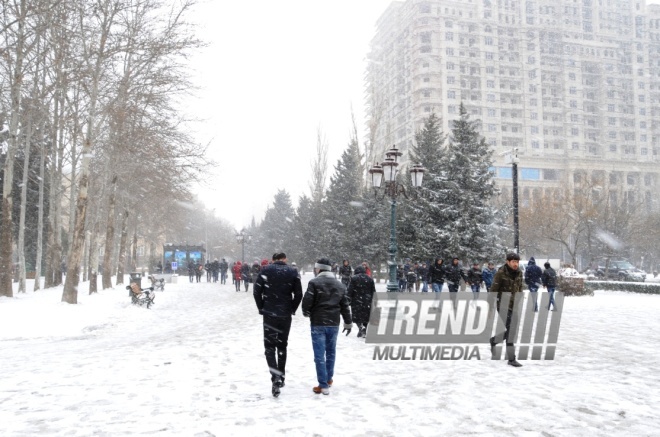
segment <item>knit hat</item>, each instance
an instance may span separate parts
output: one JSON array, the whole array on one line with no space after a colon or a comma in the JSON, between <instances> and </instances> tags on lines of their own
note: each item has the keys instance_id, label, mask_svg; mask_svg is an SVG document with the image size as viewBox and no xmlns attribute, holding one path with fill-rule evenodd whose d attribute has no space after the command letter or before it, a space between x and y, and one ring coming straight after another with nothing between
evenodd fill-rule
<instances>
[{"instance_id":1,"label":"knit hat","mask_svg":"<svg viewBox=\"0 0 660 437\"><path fill-rule=\"evenodd\" d=\"M331 263L329 259L325 258L321 258L316 262L315 267L317 269L330 271L331 269Z\"/></svg>"}]
</instances>

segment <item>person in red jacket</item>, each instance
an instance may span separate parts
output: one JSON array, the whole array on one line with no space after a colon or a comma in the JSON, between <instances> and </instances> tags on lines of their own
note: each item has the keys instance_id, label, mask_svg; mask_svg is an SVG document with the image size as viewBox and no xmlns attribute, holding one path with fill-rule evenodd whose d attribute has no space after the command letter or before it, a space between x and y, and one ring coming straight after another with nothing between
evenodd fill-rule
<instances>
[{"instance_id":1,"label":"person in red jacket","mask_svg":"<svg viewBox=\"0 0 660 437\"><path fill-rule=\"evenodd\" d=\"M236 289L237 292L240 291L241 277L241 273L242 265L241 261L238 261L233 265L232 270L233 276Z\"/></svg>"}]
</instances>

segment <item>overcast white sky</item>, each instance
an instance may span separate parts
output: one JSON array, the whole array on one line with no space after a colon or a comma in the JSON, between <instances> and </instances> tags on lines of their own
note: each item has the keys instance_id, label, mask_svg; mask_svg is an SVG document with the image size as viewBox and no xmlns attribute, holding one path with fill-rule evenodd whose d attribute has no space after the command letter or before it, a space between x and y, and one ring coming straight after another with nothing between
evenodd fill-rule
<instances>
[{"instance_id":1,"label":"overcast white sky","mask_svg":"<svg viewBox=\"0 0 660 437\"><path fill-rule=\"evenodd\" d=\"M351 106L355 114L361 137L364 133L364 85L365 61L376 22L391 0L338 0L328 1L294 0L214 1L198 6L199 35L211 44L193 62L200 90L198 99L193 104L194 114L209 120L200 127L197 137L201 142L213 141L208 153L220 163L219 168L208 174L209 188L200 188L198 195L216 215L228 219L237 229L250 224L253 215L259 223L278 189L287 189L295 205L300 194L309 193L310 165L315 156L317 128L321 126L330 145L328 177L333 173L335 163L348 143L351 124Z\"/></svg>"},{"instance_id":2,"label":"overcast white sky","mask_svg":"<svg viewBox=\"0 0 660 437\"><path fill-rule=\"evenodd\" d=\"M330 145L328 178L334 171L334 166L348 142L353 108L362 141L364 137L364 85L365 61L377 20L391 2L387 0L263 0L241 1L210 0L198 6L195 18L199 23L199 36L211 44L192 61L196 72L196 82L201 88L198 99L193 104L194 113L208 121L200 127L197 138L202 142L212 141L208 154L221 164L207 175L209 187L200 187L197 194L216 215L228 219L237 229L250 224L253 215L259 223L278 189L287 189L295 205L300 194L309 192L310 164L315 154L317 128L321 126ZM660 3L660 0L651 0L646 3Z\"/></svg>"}]
</instances>

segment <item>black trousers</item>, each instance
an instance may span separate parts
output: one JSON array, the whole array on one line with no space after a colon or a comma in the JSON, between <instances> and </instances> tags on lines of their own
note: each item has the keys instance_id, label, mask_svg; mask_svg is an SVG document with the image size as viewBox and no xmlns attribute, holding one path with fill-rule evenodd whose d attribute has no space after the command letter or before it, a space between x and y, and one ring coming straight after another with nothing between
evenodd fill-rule
<instances>
[{"instance_id":1,"label":"black trousers","mask_svg":"<svg viewBox=\"0 0 660 437\"><path fill-rule=\"evenodd\" d=\"M509 335L512 318L513 310L508 308L507 315L505 325L505 330L504 334L503 339L506 345L506 358L511 361L516 359L514 343L509 341ZM490 342L491 346L499 343L495 337L491 337ZM506 310L502 309L498 311L501 315Z\"/></svg>"},{"instance_id":2,"label":"black trousers","mask_svg":"<svg viewBox=\"0 0 660 437\"><path fill-rule=\"evenodd\" d=\"M272 381L276 381L280 378L284 378L287 356L287 351L288 339L292 320L291 316L287 317L277 317L265 315L263 317L264 338L265 354Z\"/></svg>"}]
</instances>

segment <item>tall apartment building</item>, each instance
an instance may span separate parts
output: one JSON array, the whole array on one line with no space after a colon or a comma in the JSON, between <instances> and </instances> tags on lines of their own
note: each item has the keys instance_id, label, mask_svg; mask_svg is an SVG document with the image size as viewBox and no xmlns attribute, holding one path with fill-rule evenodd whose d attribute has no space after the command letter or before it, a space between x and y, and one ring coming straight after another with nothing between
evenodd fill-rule
<instances>
[{"instance_id":1,"label":"tall apartment building","mask_svg":"<svg viewBox=\"0 0 660 437\"><path fill-rule=\"evenodd\" d=\"M480 121L481 133L494 149L496 177L505 195L510 195L511 168L505 164L501 153L518 147L520 162L521 203L525 203L544 192L566 184L573 187L590 182L604 188L614 202L644 201L650 209L659 205L660 159L660 6L646 4L645 0L409 0L393 2L378 20L376 34L372 41L367 72L367 106L377 151L395 144L405 151L413 142L415 133L432 111L442 118L445 133L449 132L462 101L472 118Z\"/></svg>"}]
</instances>

